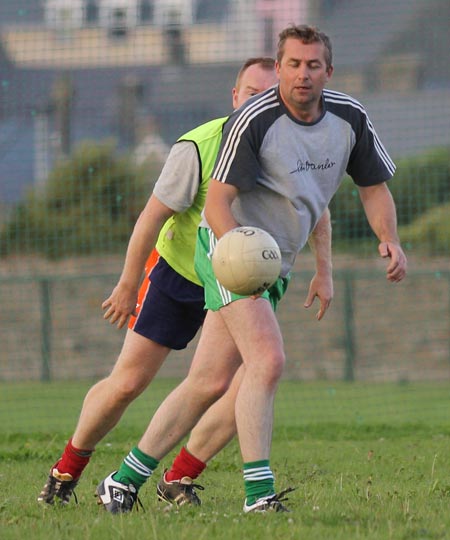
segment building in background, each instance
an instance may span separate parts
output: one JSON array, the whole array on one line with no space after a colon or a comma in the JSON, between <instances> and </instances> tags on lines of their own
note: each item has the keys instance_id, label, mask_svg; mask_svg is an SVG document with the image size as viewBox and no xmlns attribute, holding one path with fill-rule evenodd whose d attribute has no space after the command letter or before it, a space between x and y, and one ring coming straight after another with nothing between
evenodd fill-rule
<instances>
[{"instance_id":1,"label":"building in background","mask_svg":"<svg viewBox=\"0 0 450 540\"><path fill-rule=\"evenodd\" d=\"M311 2L308 0L299 0L295 1L289 0L257 0L255 6L255 10L259 24L262 28L261 38L258 47L266 54L272 54L276 48L279 32L290 22L310 22L316 20L319 14L318 9L320 2Z\"/></svg>"},{"instance_id":2,"label":"building in background","mask_svg":"<svg viewBox=\"0 0 450 540\"><path fill-rule=\"evenodd\" d=\"M230 91L238 66L248 56L275 53L278 31L292 22L315 23L329 33L333 41L335 72L331 83L333 88L347 92L363 100L384 140L394 156L417 152L426 147L449 142L450 108L450 66L448 62L450 5L447 0L304 0L116 0L17 0L0 4L0 201L15 202L23 195L25 187L43 179L53 160L81 140L115 137L121 148L131 150L140 144L139 157L153 141L160 149L172 144L181 133L208 119L228 113L230 109ZM55 89L61 80L69 81L72 86L69 102L55 99Z\"/></svg>"}]
</instances>

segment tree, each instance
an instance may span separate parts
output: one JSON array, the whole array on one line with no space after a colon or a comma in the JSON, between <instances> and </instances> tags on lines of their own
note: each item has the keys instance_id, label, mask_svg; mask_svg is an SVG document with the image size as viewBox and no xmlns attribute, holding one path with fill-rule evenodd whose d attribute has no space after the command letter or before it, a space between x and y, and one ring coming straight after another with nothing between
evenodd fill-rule
<instances>
[{"instance_id":1,"label":"tree","mask_svg":"<svg viewBox=\"0 0 450 540\"><path fill-rule=\"evenodd\" d=\"M12 212L0 235L0 254L4 256L13 253L37 253L52 258L60 258L71 255L82 255L122 251L128 240L135 222L151 191L160 169L160 163L147 160L144 167L137 167L130 158L119 154L112 142L95 143L87 141L81 144L69 159L59 161L52 171L44 188L31 190Z\"/></svg>"}]
</instances>

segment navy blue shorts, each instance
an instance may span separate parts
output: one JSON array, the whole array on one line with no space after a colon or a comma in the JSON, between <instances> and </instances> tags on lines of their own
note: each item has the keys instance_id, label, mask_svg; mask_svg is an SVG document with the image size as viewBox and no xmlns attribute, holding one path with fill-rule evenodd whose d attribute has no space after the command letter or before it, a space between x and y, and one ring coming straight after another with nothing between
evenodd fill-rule
<instances>
[{"instance_id":1,"label":"navy blue shorts","mask_svg":"<svg viewBox=\"0 0 450 540\"><path fill-rule=\"evenodd\" d=\"M137 316L130 319L129 328L141 335L171 349L178 350L184 349L193 338L203 323L206 313L204 306L204 289L183 277L170 267L167 262L154 251L151 256L152 260L151 268L145 267L149 272L140 289L136 310Z\"/></svg>"}]
</instances>

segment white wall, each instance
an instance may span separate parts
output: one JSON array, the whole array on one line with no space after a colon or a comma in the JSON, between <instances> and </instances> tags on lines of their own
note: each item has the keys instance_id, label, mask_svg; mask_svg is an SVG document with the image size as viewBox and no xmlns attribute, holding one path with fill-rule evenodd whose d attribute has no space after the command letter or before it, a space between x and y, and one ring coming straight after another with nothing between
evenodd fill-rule
<instances>
[{"instance_id":1,"label":"white wall","mask_svg":"<svg viewBox=\"0 0 450 540\"><path fill-rule=\"evenodd\" d=\"M83 24L83 12L84 0L45 0L45 21L48 27L59 29L71 29L80 28Z\"/></svg>"},{"instance_id":2,"label":"white wall","mask_svg":"<svg viewBox=\"0 0 450 540\"><path fill-rule=\"evenodd\" d=\"M175 23L184 26L190 26L193 22L194 7L195 1L193 0L155 0L154 21L155 25L164 26L171 23Z\"/></svg>"}]
</instances>

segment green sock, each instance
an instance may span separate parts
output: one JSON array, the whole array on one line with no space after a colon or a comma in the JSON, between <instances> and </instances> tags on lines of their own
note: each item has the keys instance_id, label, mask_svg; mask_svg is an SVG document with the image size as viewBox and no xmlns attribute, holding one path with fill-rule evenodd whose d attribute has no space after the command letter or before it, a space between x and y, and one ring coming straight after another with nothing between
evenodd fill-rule
<instances>
[{"instance_id":1,"label":"green sock","mask_svg":"<svg viewBox=\"0 0 450 540\"><path fill-rule=\"evenodd\" d=\"M117 472L113 475L113 479L124 484L133 484L138 491L140 488L152 474L158 465L159 461L143 452L138 447L134 447L124 460Z\"/></svg>"},{"instance_id":2,"label":"green sock","mask_svg":"<svg viewBox=\"0 0 450 540\"><path fill-rule=\"evenodd\" d=\"M254 504L259 498L274 494L274 477L269 465L269 460L259 460L259 461L244 463L243 469L246 500L247 504L250 505Z\"/></svg>"}]
</instances>

